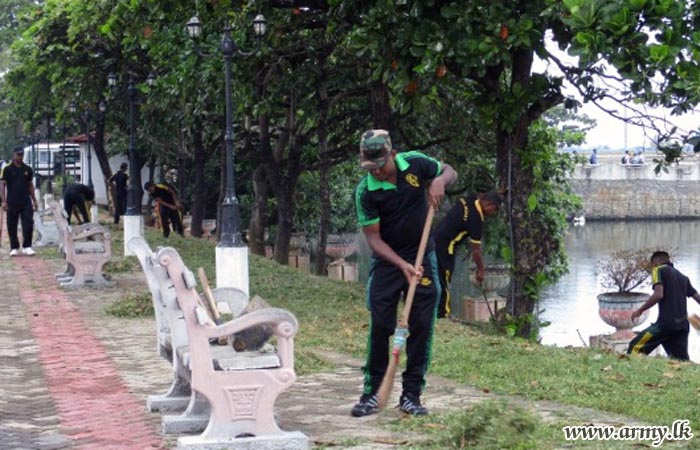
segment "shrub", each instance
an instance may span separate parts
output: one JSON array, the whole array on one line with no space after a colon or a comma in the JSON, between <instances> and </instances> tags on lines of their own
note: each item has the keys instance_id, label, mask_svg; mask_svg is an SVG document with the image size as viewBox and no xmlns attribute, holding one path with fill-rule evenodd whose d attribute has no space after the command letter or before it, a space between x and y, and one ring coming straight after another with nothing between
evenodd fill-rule
<instances>
[{"instance_id":1,"label":"shrub","mask_svg":"<svg viewBox=\"0 0 700 450\"><path fill-rule=\"evenodd\" d=\"M654 251L650 249L640 249L638 250L620 250L612 253L609 258L598 261L598 266L601 278L601 284L604 288L613 290L620 293L627 293L631 291L644 283L648 278L652 268L649 258Z\"/></svg>"}]
</instances>

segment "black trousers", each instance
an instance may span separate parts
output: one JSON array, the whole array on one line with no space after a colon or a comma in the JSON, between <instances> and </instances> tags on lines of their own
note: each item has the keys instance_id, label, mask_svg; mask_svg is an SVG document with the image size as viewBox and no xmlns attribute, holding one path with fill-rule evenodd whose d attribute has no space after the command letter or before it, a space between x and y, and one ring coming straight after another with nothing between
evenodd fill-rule
<instances>
[{"instance_id":1,"label":"black trousers","mask_svg":"<svg viewBox=\"0 0 700 450\"><path fill-rule=\"evenodd\" d=\"M18 238L18 224L21 219L23 235L22 247L27 248L32 246L33 227L34 227L33 218L33 207L31 203L28 203L22 206L8 204L7 219L6 220L11 249L20 249L20 244Z\"/></svg>"},{"instance_id":2,"label":"black trousers","mask_svg":"<svg viewBox=\"0 0 700 450\"><path fill-rule=\"evenodd\" d=\"M126 210L127 200L127 191L120 192L122 191L117 191L115 196L114 215L114 223L118 225L120 216L124 215Z\"/></svg>"},{"instance_id":3,"label":"black trousers","mask_svg":"<svg viewBox=\"0 0 700 450\"><path fill-rule=\"evenodd\" d=\"M437 315L439 317L449 317L451 310L451 297L449 287L456 260L456 256L454 253L450 254L448 250L448 244L442 245L436 243L436 253L437 259L439 280L442 288L439 301Z\"/></svg>"},{"instance_id":4,"label":"black trousers","mask_svg":"<svg viewBox=\"0 0 700 450\"><path fill-rule=\"evenodd\" d=\"M397 315L401 294L408 292L408 283L402 271L396 267L378 258L372 258L367 287L367 306L371 315L366 363L363 368L364 378L364 393L373 394L377 392L388 366L390 348L394 344L389 342L397 324ZM436 263L434 251L424 257L424 270L423 277L418 283L409 318L409 334L406 343L406 368L402 375L403 392L415 395L420 395L425 384L425 375L429 368L437 301L440 291L440 286L436 274Z\"/></svg>"},{"instance_id":5,"label":"black trousers","mask_svg":"<svg viewBox=\"0 0 700 450\"><path fill-rule=\"evenodd\" d=\"M184 230L181 219L179 211L169 208L164 205L160 205L159 213L163 230L163 237L169 237L170 233L170 224L172 221L173 230L179 234L184 236Z\"/></svg>"},{"instance_id":6,"label":"black trousers","mask_svg":"<svg viewBox=\"0 0 700 450\"><path fill-rule=\"evenodd\" d=\"M666 330L653 323L652 325L643 330L630 342L627 353L630 354L636 354L640 353L649 354L661 344L669 357L685 361L689 360L688 347L688 330Z\"/></svg>"},{"instance_id":7,"label":"black trousers","mask_svg":"<svg viewBox=\"0 0 700 450\"><path fill-rule=\"evenodd\" d=\"M72 196L74 195L69 195L64 197L64 208L68 215L68 222L70 225L72 215L74 208L78 208L79 212L82 217L82 223L86 223L90 222L90 219L85 200L82 195Z\"/></svg>"}]
</instances>

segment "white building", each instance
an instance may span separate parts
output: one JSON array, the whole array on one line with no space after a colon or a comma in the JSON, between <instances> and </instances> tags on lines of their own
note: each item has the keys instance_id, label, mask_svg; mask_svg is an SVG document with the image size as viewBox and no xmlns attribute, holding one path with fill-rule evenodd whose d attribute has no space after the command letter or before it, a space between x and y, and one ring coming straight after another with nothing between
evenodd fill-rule
<instances>
[{"instance_id":1,"label":"white building","mask_svg":"<svg viewBox=\"0 0 700 450\"><path fill-rule=\"evenodd\" d=\"M42 142L35 145L36 157L33 153L32 146L25 147L24 162L30 166L44 179L51 174L55 178L60 176L64 167L62 163L65 158L65 171L77 182L88 184L89 175L87 149L87 142L79 142L85 139L83 135L66 142L65 149L62 143L52 143ZM106 206L108 202L104 178L94 149L91 145L90 151L91 155L90 162L92 174L92 180L95 192L95 201L98 205ZM117 155L109 158L109 162L112 173L116 173L122 163L128 163L128 155ZM141 172L141 178L142 182L148 181L149 174L148 167L144 166ZM143 195L143 206L148 202L148 195Z\"/></svg>"}]
</instances>

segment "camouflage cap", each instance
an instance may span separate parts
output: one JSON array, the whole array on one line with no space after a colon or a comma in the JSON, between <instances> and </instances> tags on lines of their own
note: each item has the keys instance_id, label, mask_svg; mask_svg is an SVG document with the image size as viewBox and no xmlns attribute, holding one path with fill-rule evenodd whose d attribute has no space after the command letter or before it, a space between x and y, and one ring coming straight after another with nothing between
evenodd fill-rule
<instances>
[{"instance_id":1,"label":"camouflage cap","mask_svg":"<svg viewBox=\"0 0 700 450\"><path fill-rule=\"evenodd\" d=\"M372 170L383 167L387 160L391 152L392 148L391 140L389 134L386 130L376 129L367 131L362 134L360 145L360 167L367 170Z\"/></svg>"}]
</instances>

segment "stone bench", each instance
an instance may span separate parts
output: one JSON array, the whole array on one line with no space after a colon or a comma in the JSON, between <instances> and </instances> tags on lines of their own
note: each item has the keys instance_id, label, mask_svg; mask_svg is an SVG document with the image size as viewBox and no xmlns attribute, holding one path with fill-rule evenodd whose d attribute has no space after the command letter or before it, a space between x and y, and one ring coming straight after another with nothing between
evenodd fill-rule
<instances>
[{"instance_id":1,"label":"stone bench","mask_svg":"<svg viewBox=\"0 0 700 450\"><path fill-rule=\"evenodd\" d=\"M99 225L89 224L74 226L69 225L64 211L58 202L53 202L51 206L59 235L59 247L66 260L67 266L65 271L55 275L61 287L74 288L89 286L100 287L106 287L114 285L104 277L103 266L111 257L111 235L108 230Z\"/></svg>"},{"instance_id":2,"label":"stone bench","mask_svg":"<svg viewBox=\"0 0 700 450\"><path fill-rule=\"evenodd\" d=\"M156 260L156 256L145 239L140 236L135 236L128 242L128 247L137 257L143 269L151 295L155 314L156 326L156 349L158 354L173 366L173 380L169 389L164 394L152 395L147 398L147 409L151 412L179 412L179 415L170 415L162 417L162 432L167 433L177 433L200 432L205 429L209 418L208 403L190 389L191 376L189 353L188 349L189 341L182 313L179 308L174 291L168 290L161 292L158 280L166 276L165 270ZM225 302L229 311L237 315L244 309L248 301L244 293L236 289L215 289L211 292L217 300ZM255 355L260 357L257 364L272 365L280 365L276 355L260 355L256 351ZM212 351L216 353L217 360L235 356L229 348L219 349L217 345L212 345ZM239 355L241 360L250 359L243 355Z\"/></svg>"},{"instance_id":3,"label":"stone bench","mask_svg":"<svg viewBox=\"0 0 700 450\"><path fill-rule=\"evenodd\" d=\"M48 217L53 217L53 211L50 207L42 210L38 210L34 212L34 227L38 234L39 238L34 244L36 247L55 246L59 245L60 240L58 227L55 220L47 220Z\"/></svg>"},{"instance_id":4,"label":"stone bench","mask_svg":"<svg viewBox=\"0 0 700 450\"><path fill-rule=\"evenodd\" d=\"M140 236L135 236L127 244L129 249L138 259L143 270L152 299L156 325L156 351L164 360L173 365L173 372L174 378L169 389L164 394L152 395L147 398L147 409L151 412L180 412L186 409L189 403L191 394L189 382L189 371L179 366L179 361L173 359L173 341L170 323L173 319L169 317L165 301L161 295L156 272L164 270L159 264L155 263L155 255L145 239ZM175 328L177 328L177 318L174 318ZM179 333L185 333L183 326Z\"/></svg>"},{"instance_id":5,"label":"stone bench","mask_svg":"<svg viewBox=\"0 0 700 450\"><path fill-rule=\"evenodd\" d=\"M172 248L163 248L156 253L156 262L166 270L156 272L162 297L168 305L168 298L173 295L186 331L188 342L187 348L175 347L173 359L182 359L184 365L190 367L192 396L204 399L210 410L208 423L201 435L179 437L177 449L268 449L291 450L308 448L308 438L300 432L284 432L278 426L274 417L274 404L277 397L295 381L294 362L294 337L298 328L296 318L288 311L276 308L266 308L246 313L216 326L208 316L197 292L194 275L185 266L178 253ZM276 339L277 351L274 355L277 360L274 364L261 363L260 357L252 355L245 361L241 352L237 352L227 345L214 350L210 342L219 338L234 335L263 325L269 327Z\"/></svg>"}]
</instances>

